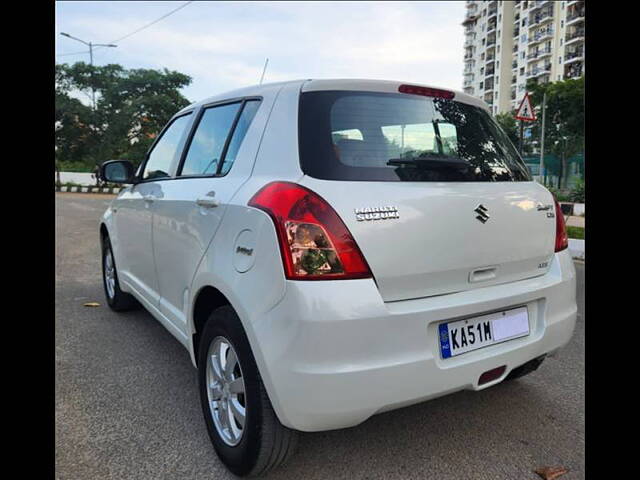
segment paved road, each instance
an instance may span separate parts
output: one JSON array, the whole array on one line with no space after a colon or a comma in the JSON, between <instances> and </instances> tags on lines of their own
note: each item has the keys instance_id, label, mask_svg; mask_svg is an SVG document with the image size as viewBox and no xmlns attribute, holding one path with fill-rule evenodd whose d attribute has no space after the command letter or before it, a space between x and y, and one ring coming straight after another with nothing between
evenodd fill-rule
<instances>
[{"instance_id":1,"label":"paved road","mask_svg":"<svg viewBox=\"0 0 640 480\"><path fill-rule=\"evenodd\" d=\"M112 197L102 195L56 194L56 470L58 479L220 479L233 478L217 459L208 439L199 405L195 373L186 350L145 311L115 314L105 306L94 308L82 307L87 300L105 304L101 285L97 221ZM505 383L480 392L463 392L374 417L361 425L350 429L302 435L297 453L286 466L270 474L272 479L484 479L533 480L539 478L531 470L544 465L558 465L571 469L561 480L584 479L584 264L578 264L580 318L572 342L554 358L547 359L538 371L518 381Z\"/></svg>"}]
</instances>

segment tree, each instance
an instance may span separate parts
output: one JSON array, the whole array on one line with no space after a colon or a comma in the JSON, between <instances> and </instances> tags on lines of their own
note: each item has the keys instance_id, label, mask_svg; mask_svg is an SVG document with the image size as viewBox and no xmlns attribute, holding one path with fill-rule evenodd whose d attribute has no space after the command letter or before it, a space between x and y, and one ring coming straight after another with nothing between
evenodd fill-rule
<instances>
[{"instance_id":1,"label":"tree","mask_svg":"<svg viewBox=\"0 0 640 480\"><path fill-rule=\"evenodd\" d=\"M567 168L568 158L583 151L584 147L584 77L543 84L537 84L533 81L528 82L527 87L534 105L542 106L543 94L546 93L545 148L545 152L551 152L561 159L553 170L558 176L558 188L566 188L568 176ZM542 118L540 112L537 119L533 124L533 134L534 138L540 138Z\"/></svg>"},{"instance_id":2,"label":"tree","mask_svg":"<svg viewBox=\"0 0 640 480\"><path fill-rule=\"evenodd\" d=\"M56 171L59 172L61 160L76 163L82 161L89 151L91 144L88 140L90 136L88 128L90 121L91 109L78 100L69 95L72 86L60 65L56 65L55 74L56 83L55 98L55 149Z\"/></svg>"},{"instance_id":3,"label":"tree","mask_svg":"<svg viewBox=\"0 0 640 480\"><path fill-rule=\"evenodd\" d=\"M507 135L513 144L519 149L519 143L520 143L518 127L519 127L515 119L515 112L508 113L506 112L504 113L500 113L495 116L495 119L497 122Z\"/></svg>"},{"instance_id":4,"label":"tree","mask_svg":"<svg viewBox=\"0 0 640 480\"><path fill-rule=\"evenodd\" d=\"M56 65L56 114L55 123L56 166L62 161L81 163L90 170L106 160L116 158L127 158L138 164L142 160L153 140L173 114L190 103L178 90L191 83L191 78L185 74L165 69L161 71L146 69L136 69L128 70L119 65L91 66L81 61L72 65L62 64ZM86 105L75 97L85 95L90 98L92 89L96 91L96 108Z\"/></svg>"}]
</instances>

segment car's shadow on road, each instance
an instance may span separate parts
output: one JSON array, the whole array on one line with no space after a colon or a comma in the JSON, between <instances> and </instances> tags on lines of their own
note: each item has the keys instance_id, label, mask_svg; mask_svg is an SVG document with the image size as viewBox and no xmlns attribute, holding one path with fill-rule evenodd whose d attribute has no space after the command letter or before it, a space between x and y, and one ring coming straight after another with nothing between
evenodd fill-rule
<instances>
[{"instance_id":1,"label":"car's shadow on road","mask_svg":"<svg viewBox=\"0 0 640 480\"><path fill-rule=\"evenodd\" d=\"M556 458L535 458L533 451L545 450L551 446L547 444L558 418L552 414L554 407L539 390L522 379L479 392L463 391L438 399L372 417L361 425L343 430L305 434L301 436L298 452L287 468L273 473L269 478L306 478L313 476L326 478L345 477L349 471L367 477L385 478L392 476L430 478L483 478L481 466L486 465L486 472L495 471L495 465L505 465L505 478L513 478L546 462L561 461ZM473 471L464 472L464 465L473 465ZM536 419L536 430L531 429L532 416Z\"/></svg>"},{"instance_id":2,"label":"car's shadow on road","mask_svg":"<svg viewBox=\"0 0 640 480\"><path fill-rule=\"evenodd\" d=\"M560 452L573 447L581 434L580 426L571 427L572 417L560 409L556 398L545 389L545 369L553 367L548 359L538 371L525 378L500 384L479 392L464 391L398 410L374 416L359 426L341 430L301 434L297 452L286 465L270 474L270 479L343 478L352 477L357 472L356 478L384 478L394 476L422 478L485 478L481 471L495 472L497 464L503 466L504 478L531 478L531 471L542 464L567 464ZM184 473L201 478L197 472L216 471L211 478L232 477L217 459L207 436L200 408L195 370L185 349L157 322L144 310L115 316L112 321L121 322L122 335L130 342L145 346L146 366L162 373L150 379L145 376L145 366L132 366L141 397L133 400L137 405L155 404L156 414L161 416L164 429L172 435L176 443L176 468L183 463ZM184 456L192 464L193 470L184 466Z\"/></svg>"}]
</instances>

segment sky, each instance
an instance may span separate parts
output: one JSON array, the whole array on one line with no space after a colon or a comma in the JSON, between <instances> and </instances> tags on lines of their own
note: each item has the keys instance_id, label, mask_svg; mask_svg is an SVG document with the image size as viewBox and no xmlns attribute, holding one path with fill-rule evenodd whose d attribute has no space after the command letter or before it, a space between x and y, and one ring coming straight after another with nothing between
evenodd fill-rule
<instances>
[{"instance_id":1,"label":"sky","mask_svg":"<svg viewBox=\"0 0 640 480\"><path fill-rule=\"evenodd\" d=\"M94 65L116 63L128 68L143 68L176 70L192 77L192 83L181 91L191 101L197 101L230 90L259 83L266 57L268 64L263 83L308 78L362 78L396 80L461 90L463 63L463 26L465 7L464 1L319 2L248 2L196 1L151 26L119 42L117 48L98 48L94 50ZM129 34L186 3L182 1L153 1L145 2L123 1L56 1L55 54L57 63L89 62L89 53L69 55L78 52L88 52L88 48L77 41L61 36L60 31L94 43L110 43Z\"/></svg>"}]
</instances>

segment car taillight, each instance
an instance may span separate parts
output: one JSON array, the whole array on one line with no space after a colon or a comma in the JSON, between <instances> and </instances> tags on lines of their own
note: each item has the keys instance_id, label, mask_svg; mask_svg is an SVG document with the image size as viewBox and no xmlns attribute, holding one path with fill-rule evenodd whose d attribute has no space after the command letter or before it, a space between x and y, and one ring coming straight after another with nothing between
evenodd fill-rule
<instances>
[{"instance_id":1,"label":"car taillight","mask_svg":"<svg viewBox=\"0 0 640 480\"><path fill-rule=\"evenodd\" d=\"M251 198L248 205L261 209L270 215L276 228L286 276L288 279L303 280L344 279L367 278L372 277L369 267L356 243L346 226L330 205L320 196L308 189L297 184L288 182L273 182L266 185Z\"/></svg>"},{"instance_id":2,"label":"car taillight","mask_svg":"<svg viewBox=\"0 0 640 480\"><path fill-rule=\"evenodd\" d=\"M403 84L398 89L400 93L404 93L418 95L441 98L450 99L454 99L455 93L451 91L427 87L418 86Z\"/></svg>"},{"instance_id":3,"label":"car taillight","mask_svg":"<svg viewBox=\"0 0 640 480\"><path fill-rule=\"evenodd\" d=\"M568 235L566 229L564 218L561 208L557 200L554 198L555 207L556 213L556 229L555 248L555 252L558 252L568 248Z\"/></svg>"}]
</instances>

